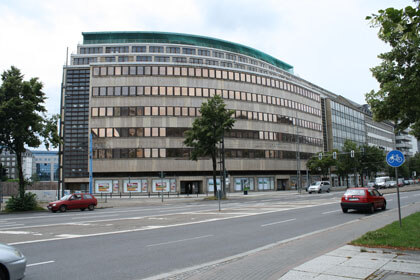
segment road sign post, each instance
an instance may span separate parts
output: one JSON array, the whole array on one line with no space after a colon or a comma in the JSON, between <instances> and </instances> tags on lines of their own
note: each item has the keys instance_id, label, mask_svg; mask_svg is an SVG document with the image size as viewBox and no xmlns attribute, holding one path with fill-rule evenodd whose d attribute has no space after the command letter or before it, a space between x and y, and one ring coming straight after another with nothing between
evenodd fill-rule
<instances>
[{"instance_id":1,"label":"road sign post","mask_svg":"<svg viewBox=\"0 0 420 280\"><path fill-rule=\"evenodd\" d=\"M387 164L395 168L395 173L397 184L397 194L398 206L399 220L400 228L402 227L401 218L400 196L399 192L398 177L398 172L397 168L402 165L405 161L404 155L403 155L401 151L395 150L389 151L386 157Z\"/></svg>"}]
</instances>

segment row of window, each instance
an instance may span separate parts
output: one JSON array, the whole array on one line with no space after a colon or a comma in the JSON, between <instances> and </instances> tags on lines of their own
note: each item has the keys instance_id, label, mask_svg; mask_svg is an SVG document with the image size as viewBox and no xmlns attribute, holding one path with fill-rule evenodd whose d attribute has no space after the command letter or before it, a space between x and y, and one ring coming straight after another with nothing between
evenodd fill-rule
<instances>
[{"instance_id":1,"label":"row of window","mask_svg":"<svg viewBox=\"0 0 420 280\"><path fill-rule=\"evenodd\" d=\"M311 91L287 82L262 76L238 72L206 68L185 67L161 66L104 66L100 67L93 67L93 76L97 77L99 76L144 75L175 76L196 77L211 78L227 80L237 81L261 85L272 87L288 91L314 100L320 102L320 95Z\"/></svg>"},{"instance_id":2,"label":"row of window","mask_svg":"<svg viewBox=\"0 0 420 280\"><path fill-rule=\"evenodd\" d=\"M214 50L212 55L210 50L206 49L199 49L188 47L183 47L167 46L166 49L166 53L183 54L192 55L207 56L211 56L219 58L225 58L225 53L223 52ZM131 53L165 53L165 46L131 46ZM243 56L237 55L230 53L226 53L226 59L235 61L237 60L244 63L250 63L254 65L265 66L262 62L258 63L258 61ZM129 46L116 46L112 47L105 47L105 53L129 53L130 51ZM103 53L103 47L80 47L80 54L98 54ZM146 50L149 49L149 51Z\"/></svg>"},{"instance_id":3,"label":"row of window","mask_svg":"<svg viewBox=\"0 0 420 280\"><path fill-rule=\"evenodd\" d=\"M174 158L189 159L190 157L191 149L185 148L117 148L113 149L92 149L92 159L98 159L143 158ZM239 158L262 159L283 159L296 160L296 152L292 151L274 150L263 150L241 149L225 149L225 158ZM299 157L302 159L309 159L314 154L301 152Z\"/></svg>"},{"instance_id":4,"label":"row of window","mask_svg":"<svg viewBox=\"0 0 420 280\"><path fill-rule=\"evenodd\" d=\"M93 137L107 138L124 137L185 137L184 133L190 128L179 127L175 128L157 127L143 127L121 128L111 128L92 128L91 130ZM257 139L292 143L296 143L296 135L292 134L275 132L265 131L239 130L231 130L225 134L225 138ZM299 142L305 144L320 146L322 145L322 139L305 136L299 136Z\"/></svg>"},{"instance_id":5,"label":"row of window","mask_svg":"<svg viewBox=\"0 0 420 280\"><path fill-rule=\"evenodd\" d=\"M312 114L317 116L321 116L321 112L320 110L310 106L290 100L261 94L237 91L206 88L185 87L145 86L126 86L122 87L92 87L92 96L96 97L99 96L136 96L149 95L172 96L206 97L213 97L214 95L218 95L225 99L229 99L270 104L289 108Z\"/></svg>"},{"instance_id":6,"label":"row of window","mask_svg":"<svg viewBox=\"0 0 420 280\"><path fill-rule=\"evenodd\" d=\"M171 116L194 117L201 116L200 109L199 107L190 107L168 106L138 106L136 107L92 107L91 116L94 117L100 117L143 116ZM283 124L294 125L318 131L322 131L322 125L305 120L292 117L268 113L242 110L235 110L235 118L240 119L255 120L267 122L281 123Z\"/></svg>"}]
</instances>

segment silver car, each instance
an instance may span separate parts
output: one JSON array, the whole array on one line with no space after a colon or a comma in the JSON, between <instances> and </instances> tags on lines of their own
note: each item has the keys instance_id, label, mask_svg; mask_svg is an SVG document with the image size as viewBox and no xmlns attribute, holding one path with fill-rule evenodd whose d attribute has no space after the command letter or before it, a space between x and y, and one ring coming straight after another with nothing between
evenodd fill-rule
<instances>
[{"instance_id":1,"label":"silver car","mask_svg":"<svg viewBox=\"0 0 420 280\"><path fill-rule=\"evenodd\" d=\"M17 249L11 246L1 243L0 244L0 279L3 280L3 279L16 280L24 278L25 275L26 263L27 262L25 256Z\"/></svg>"},{"instance_id":2,"label":"silver car","mask_svg":"<svg viewBox=\"0 0 420 280\"><path fill-rule=\"evenodd\" d=\"M330 183L327 181L317 181L309 186L308 191L310 195L312 192L316 192L320 193L324 191L328 192L329 194L330 190Z\"/></svg>"}]
</instances>

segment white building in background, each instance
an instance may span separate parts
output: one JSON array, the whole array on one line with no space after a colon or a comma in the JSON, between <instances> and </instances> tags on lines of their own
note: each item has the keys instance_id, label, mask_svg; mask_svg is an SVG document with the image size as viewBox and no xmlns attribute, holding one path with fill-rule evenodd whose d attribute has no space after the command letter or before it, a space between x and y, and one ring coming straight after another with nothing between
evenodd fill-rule
<instances>
[{"instance_id":1,"label":"white building in background","mask_svg":"<svg viewBox=\"0 0 420 280\"><path fill-rule=\"evenodd\" d=\"M414 155L414 151L418 149L415 149L414 146L413 137L414 139L416 138L409 134L409 130L407 129L403 131L398 133L397 133L395 138L396 140L396 149L401 151L404 155L406 157L410 157Z\"/></svg>"},{"instance_id":2,"label":"white building in background","mask_svg":"<svg viewBox=\"0 0 420 280\"><path fill-rule=\"evenodd\" d=\"M7 177L10 179L16 179L19 177L18 173L16 155L4 149L0 156L0 161L3 167L7 172ZM34 157L31 151L26 150L22 157L22 168L23 174L25 179L30 179L35 172L35 162Z\"/></svg>"}]
</instances>

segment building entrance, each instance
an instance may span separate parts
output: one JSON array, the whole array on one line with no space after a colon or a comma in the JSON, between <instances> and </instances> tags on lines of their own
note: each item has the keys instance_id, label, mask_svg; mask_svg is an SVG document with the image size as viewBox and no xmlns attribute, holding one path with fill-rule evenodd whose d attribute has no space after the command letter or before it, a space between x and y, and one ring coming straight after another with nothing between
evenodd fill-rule
<instances>
[{"instance_id":1,"label":"building entrance","mask_svg":"<svg viewBox=\"0 0 420 280\"><path fill-rule=\"evenodd\" d=\"M283 191L287 189L288 179L278 179L277 182L277 191Z\"/></svg>"},{"instance_id":2,"label":"building entrance","mask_svg":"<svg viewBox=\"0 0 420 280\"><path fill-rule=\"evenodd\" d=\"M203 193L202 186L202 181L182 181L180 182L181 188L181 194L192 194Z\"/></svg>"}]
</instances>

